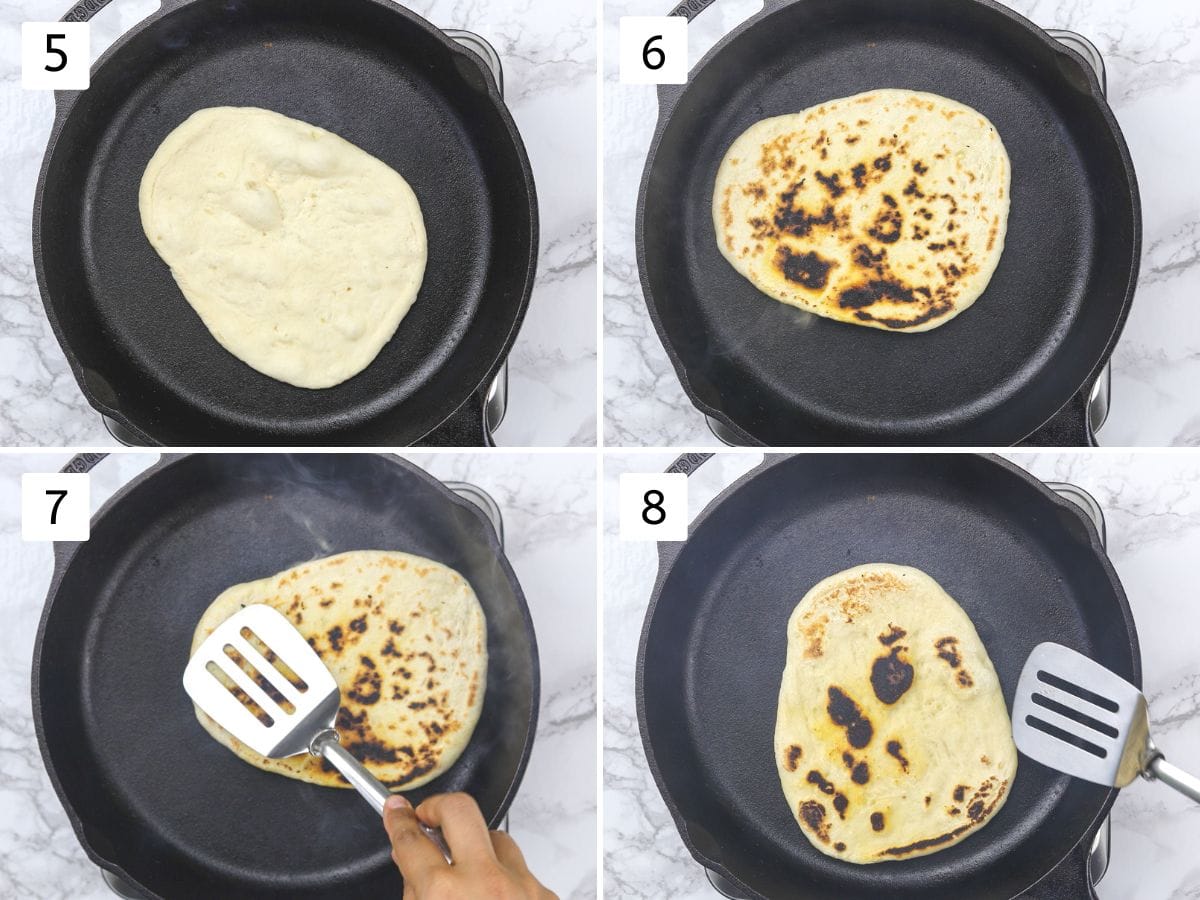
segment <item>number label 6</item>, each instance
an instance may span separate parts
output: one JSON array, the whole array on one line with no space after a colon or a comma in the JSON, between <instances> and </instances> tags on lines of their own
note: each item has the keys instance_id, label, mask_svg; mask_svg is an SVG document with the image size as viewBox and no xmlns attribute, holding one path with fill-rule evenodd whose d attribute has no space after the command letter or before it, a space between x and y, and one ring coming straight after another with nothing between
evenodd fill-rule
<instances>
[{"instance_id":1,"label":"number label 6","mask_svg":"<svg viewBox=\"0 0 1200 900\"><path fill-rule=\"evenodd\" d=\"M619 44L620 82L627 84L683 84L687 81L688 56L687 20L681 16L647 17L626 16L619 19Z\"/></svg>"}]
</instances>

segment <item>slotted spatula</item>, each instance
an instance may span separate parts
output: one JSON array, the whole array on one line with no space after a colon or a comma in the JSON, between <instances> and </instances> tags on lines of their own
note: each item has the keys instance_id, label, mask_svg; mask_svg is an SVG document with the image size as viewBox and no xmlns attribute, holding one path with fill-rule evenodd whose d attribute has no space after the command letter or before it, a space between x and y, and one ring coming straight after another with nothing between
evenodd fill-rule
<instances>
[{"instance_id":1,"label":"slotted spatula","mask_svg":"<svg viewBox=\"0 0 1200 900\"><path fill-rule=\"evenodd\" d=\"M263 603L247 606L219 625L198 649L185 668L182 684L194 703L223 728L263 757L280 758L306 753L328 760L380 814L391 792L340 744L334 725L340 704L339 686L313 648L282 614ZM450 861L450 852L439 830L420 823L422 829Z\"/></svg>"},{"instance_id":2,"label":"slotted spatula","mask_svg":"<svg viewBox=\"0 0 1200 900\"><path fill-rule=\"evenodd\" d=\"M1124 788L1140 775L1150 780L1159 780L1200 803L1200 780L1167 762L1150 737L1147 701L1139 689L1093 660L1060 644L1046 642L1034 648L1020 675L1012 716L1013 738L1019 750L1042 764L1093 783Z\"/></svg>"}]
</instances>

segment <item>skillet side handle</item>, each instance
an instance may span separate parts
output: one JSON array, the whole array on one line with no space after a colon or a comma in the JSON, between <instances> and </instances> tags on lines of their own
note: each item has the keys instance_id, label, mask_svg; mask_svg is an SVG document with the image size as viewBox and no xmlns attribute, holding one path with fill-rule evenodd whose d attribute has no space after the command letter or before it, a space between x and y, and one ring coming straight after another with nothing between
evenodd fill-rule
<instances>
[{"instance_id":1,"label":"skillet side handle","mask_svg":"<svg viewBox=\"0 0 1200 900\"><path fill-rule=\"evenodd\" d=\"M1099 900L1089 874L1089 864L1090 850L1096 833L1095 829L1090 829L1076 847L1049 873L1040 881L1021 896L1022 900Z\"/></svg>"},{"instance_id":2,"label":"skillet side handle","mask_svg":"<svg viewBox=\"0 0 1200 900\"><path fill-rule=\"evenodd\" d=\"M113 0L83 0L74 5L59 21L70 23L77 23L88 22L99 12L108 6ZM55 90L53 95L57 115L68 106L67 101L79 95L81 91L69 91ZM160 12L172 7L182 5L192 0L160 0Z\"/></svg>"},{"instance_id":3,"label":"skillet side handle","mask_svg":"<svg viewBox=\"0 0 1200 900\"><path fill-rule=\"evenodd\" d=\"M455 412L432 431L414 443L414 447L495 447L494 442L486 421L487 411L486 395L489 388L485 387L474 392Z\"/></svg>"},{"instance_id":4,"label":"skillet side handle","mask_svg":"<svg viewBox=\"0 0 1200 900\"><path fill-rule=\"evenodd\" d=\"M659 115L660 123L674 107L687 85L665 84L658 85ZM667 16L680 16L686 19L689 23L716 1L714 0L683 0ZM786 0L763 0L764 11L788 1Z\"/></svg>"},{"instance_id":5,"label":"skillet side handle","mask_svg":"<svg viewBox=\"0 0 1200 900\"><path fill-rule=\"evenodd\" d=\"M1098 446L1092 426L1090 412L1090 398L1094 383L1089 381L1056 415L1019 443L1023 446L1050 447L1093 447Z\"/></svg>"},{"instance_id":6,"label":"skillet side handle","mask_svg":"<svg viewBox=\"0 0 1200 900\"><path fill-rule=\"evenodd\" d=\"M682 453L664 472L669 473L679 473L689 476L716 454L710 452ZM658 574L660 578L670 569L686 542L676 542L658 541L657 545L659 561ZM780 454L764 453L762 461L741 477L747 479L793 454Z\"/></svg>"},{"instance_id":7,"label":"skillet side handle","mask_svg":"<svg viewBox=\"0 0 1200 900\"><path fill-rule=\"evenodd\" d=\"M707 453L689 453L681 454L664 472L671 474L683 474L688 477L697 470L709 459L715 454ZM676 542L658 541L657 546L659 564L658 571L660 575L671 567L684 546L684 542Z\"/></svg>"},{"instance_id":8,"label":"skillet side handle","mask_svg":"<svg viewBox=\"0 0 1200 900\"><path fill-rule=\"evenodd\" d=\"M88 473L109 454L106 453L77 453L59 471L66 474L84 474ZM81 543L77 541L54 541L52 545L54 558L54 579L60 578L67 562Z\"/></svg>"}]
</instances>

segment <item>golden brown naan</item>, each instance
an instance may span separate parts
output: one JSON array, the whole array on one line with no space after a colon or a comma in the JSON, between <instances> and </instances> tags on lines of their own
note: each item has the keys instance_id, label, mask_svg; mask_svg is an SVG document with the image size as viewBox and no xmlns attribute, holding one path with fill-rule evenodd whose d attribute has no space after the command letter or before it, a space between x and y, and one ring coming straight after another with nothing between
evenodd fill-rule
<instances>
[{"instance_id":1,"label":"golden brown naan","mask_svg":"<svg viewBox=\"0 0 1200 900\"><path fill-rule=\"evenodd\" d=\"M1010 163L999 133L987 118L969 107L937 95L888 88L830 101L799 112L758 121L732 143L718 170L713 199L714 223L720 251L735 269L769 297L831 319L890 331L923 332L943 324L971 305L984 292L998 264L1004 246L1009 206Z\"/></svg>"},{"instance_id":2,"label":"golden brown naan","mask_svg":"<svg viewBox=\"0 0 1200 900\"><path fill-rule=\"evenodd\" d=\"M987 652L967 614L933 579L916 568L873 563L849 569L821 581L800 600L787 625L788 651L779 697L774 753L784 794L804 836L822 853L857 864L911 859L951 847L988 823L1004 804L1017 770L1017 755L1003 693Z\"/></svg>"},{"instance_id":3,"label":"golden brown naan","mask_svg":"<svg viewBox=\"0 0 1200 900\"><path fill-rule=\"evenodd\" d=\"M451 568L420 556L388 551L352 551L302 564L270 577L228 588L211 603L195 629L192 654L217 626L247 604L264 603L284 614L315 648L341 688L341 704L336 723L342 744L388 787L415 788L442 774L457 760L470 739L482 709L487 677L486 623L480 602L466 580ZM196 716L207 731L241 758L262 769L324 786L349 787L332 766L307 754L272 760L254 753L196 707Z\"/></svg>"}]
</instances>

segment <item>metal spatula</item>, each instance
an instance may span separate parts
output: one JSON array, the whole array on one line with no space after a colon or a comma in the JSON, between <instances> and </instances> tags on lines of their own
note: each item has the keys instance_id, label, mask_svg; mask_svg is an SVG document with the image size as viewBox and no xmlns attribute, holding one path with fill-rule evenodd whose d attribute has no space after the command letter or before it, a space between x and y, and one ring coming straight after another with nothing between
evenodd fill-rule
<instances>
[{"instance_id":1,"label":"metal spatula","mask_svg":"<svg viewBox=\"0 0 1200 900\"><path fill-rule=\"evenodd\" d=\"M258 754L274 759L306 753L327 759L379 814L391 792L340 744L334 725L340 704L340 688L316 652L283 614L264 604L248 605L218 626L196 651L184 671L183 686L193 701L219 725ZM420 824L450 862L449 850L439 830Z\"/></svg>"},{"instance_id":2,"label":"metal spatula","mask_svg":"<svg viewBox=\"0 0 1200 900\"><path fill-rule=\"evenodd\" d=\"M1020 675L1012 716L1013 738L1019 750L1042 764L1093 783L1124 788L1139 774L1150 780L1159 780L1200 803L1200 780L1167 762L1150 737L1147 702L1139 689L1091 659L1062 645L1046 642L1034 648Z\"/></svg>"}]
</instances>

